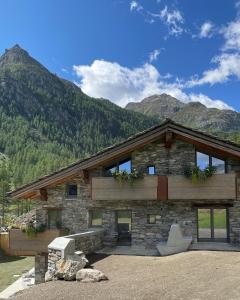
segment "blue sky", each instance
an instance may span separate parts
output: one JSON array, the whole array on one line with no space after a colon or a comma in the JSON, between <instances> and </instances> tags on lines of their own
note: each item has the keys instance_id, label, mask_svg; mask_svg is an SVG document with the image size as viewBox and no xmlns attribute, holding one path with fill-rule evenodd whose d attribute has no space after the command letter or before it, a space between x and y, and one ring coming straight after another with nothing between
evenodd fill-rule
<instances>
[{"instance_id":1,"label":"blue sky","mask_svg":"<svg viewBox=\"0 0 240 300\"><path fill-rule=\"evenodd\" d=\"M92 96L107 98L119 105L124 106L130 101L139 101L148 96L164 92L172 95L185 102L194 101L199 101L209 107L230 108L240 111L240 6L240 2L236 0L178 0L140 0L136 1L120 0L43 0L39 1L25 0L2 0L0 14L0 52L3 53L5 48L9 48L17 43L43 64L51 71L80 85L84 92Z\"/></svg>"}]
</instances>

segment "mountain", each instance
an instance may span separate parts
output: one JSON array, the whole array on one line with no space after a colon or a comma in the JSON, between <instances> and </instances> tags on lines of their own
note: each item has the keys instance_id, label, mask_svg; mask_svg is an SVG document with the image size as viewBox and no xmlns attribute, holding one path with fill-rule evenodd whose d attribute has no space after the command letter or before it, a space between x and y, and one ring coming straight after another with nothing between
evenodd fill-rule
<instances>
[{"instance_id":1,"label":"mountain","mask_svg":"<svg viewBox=\"0 0 240 300\"><path fill-rule=\"evenodd\" d=\"M12 48L7 50L0 58L0 151L9 157L15 184L19 185L28 182L78 159L85 157L111 144L126 138L132 134L145 129L157 123L156 119L134 112L123 109L106 100L92 98L83 93L80 88L71 82L60 78L50 72L17 44Z\"/></svg>"},{"instance_id":2,"label":"mountain","mask_svg":"<svg viewBox=\"0 0 240 300\"><path fill-rule=\"evenodd\" d=\"M131 103L127 104L126 109L137 112L145 114L147 116L157 118L161 121L166 118L170 118L178 122L191 127L222 135L222 132L228 132L232 134L240 131L240 113L230 110L222 110L215 108L208 108L202 104L198 102L184 103L173 97L169 95L165 94L155 95L144 99L138 103Z\"/></svg>"}]
</instances>

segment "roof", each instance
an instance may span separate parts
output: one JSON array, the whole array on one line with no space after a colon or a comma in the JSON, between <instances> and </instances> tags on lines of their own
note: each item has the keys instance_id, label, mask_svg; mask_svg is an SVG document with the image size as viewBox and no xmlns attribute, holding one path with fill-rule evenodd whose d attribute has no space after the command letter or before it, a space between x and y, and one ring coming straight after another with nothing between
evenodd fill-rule
<instances>
[{"instance_id":1,"label":"roof","mask_svg":"<svg viewBox=\"0 0 240 300\"><path fill-rule=\"evenodd\" d=\"M132 151L136 148L157 139L161 135L168 131L170 131L186 140L193 141L197 144L207 145L213 149L217 149L234 157L240 158L240 144L234 143L209 134L207 133L184 126L169 119L167 119L162 123L131 136L127 139L104 149L89 157L78 161L48 175L42 177L28 184L26 184L7 194L14 198L23 198L29 193L56 183L56 184L61 180L67 179L79 173L79 171L89 169L101 164L122 154Z\"/></svg>"}]
</instances>

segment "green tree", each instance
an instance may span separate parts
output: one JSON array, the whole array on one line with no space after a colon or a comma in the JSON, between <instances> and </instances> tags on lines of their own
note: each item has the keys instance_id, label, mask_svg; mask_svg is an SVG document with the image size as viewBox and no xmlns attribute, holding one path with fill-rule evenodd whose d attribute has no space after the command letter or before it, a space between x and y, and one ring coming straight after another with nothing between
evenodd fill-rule
<instances>
[{"instance_id":1,"label":"green tree","mask_svg":"<svg viewBox=\"0 0 240 300\"><path fill-rule=\"evenodd\" d=\"M7 192L10 191L12 178L9 165L9 160L5 155L1 155L0 158L0 194L1 210L2 220L1 224L2 226L5 225L5 212L7 201Z\"/></svg>"}]
</instances>

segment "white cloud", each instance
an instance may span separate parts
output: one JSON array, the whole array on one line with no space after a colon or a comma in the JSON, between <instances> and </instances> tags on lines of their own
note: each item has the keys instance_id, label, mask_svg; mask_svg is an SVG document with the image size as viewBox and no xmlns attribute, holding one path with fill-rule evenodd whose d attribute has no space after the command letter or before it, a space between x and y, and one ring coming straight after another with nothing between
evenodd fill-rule
<instances>
[{"instance_id":1,"label":"white cloud","mask_svg":"<svg viewBox=\"0 0 240 300\"><path fill-rule=\"evenodd\" d=\"M160 55L162 49L157 49L153 50L151 53L150 51L149 58L149 62L152 63L152 62L157 60L159 55Z\"/></svg>"},{"instance_id":2,"label":"white cloud","mask_svg":"<svg viewBox=\"0 0 240 300\"><path fill-rule=\"evenodd\" d=\"M209 21L207 21L203 23L200 29L200 32L198 36L200 38L208 38L212 36L213 35L214 27L213 23Z\"/></svg>"},{"instance_id":3,"label":"white cloud","mask_svg":"<svg viewBox=\"0 0 240 300\"><path fill-rule=\"evenodd\" d=\"M225 39L225 43L223 47L223 51L232 50L240 51L240 20L237 19L237 20L230 23L226 27L222 29L222 33L223 33Z\"/></svg>"},{"instance_id":4,"label":"white cloud","mask_svg":"<svg viewBox=\"0 0 240 300\"><path fill-rule=\"evenodd\" d=\"M212 63L216 65L215 66L203 72L200 78L195 78L186 83L186 86L191 87L199 85L208 84L213 85L218 83L222 83L228 81L233 78L240 80L240 16L238 13L236 20L229 23L220 29L218 32L223 35L224 39L224 43L220 50L220 54L216 56L212 59ZM238 5L240 8L240 1Z\"/></svg>"},{"instance_id":5,"label":"white cloud","mask_svg":"<svg viewBox=\"0 0 240 300\"><path fill-rule=\"evenodd\" d=\"M80 83L79 84L83 92L93 97L110 99L113 102L123 107L129 102L136 102L140 101L144 98L156 94L167 93L186 103L199 101L200 102L208 107L215 107L221 109L233 109L221 100L213 100L202 94L187 94L183 92L181 83L168 83L166 80L153 65L147 63L140 67L131 69L126 67L124 67L117 63L114 63L102 60L96 60L90 65L86 65L74 66L74 71L80 79Z\"/></svg>"},{"instance_id":6,"label":"white cloud","mask_svg":"<svg viewBox=\"0 0 240 300\"><path fill-rule=\"evenodd\" d=\"M213 59L213 62L217 63L217 67L209 70L205 71L200 79L194 79L189 81L186 85L190 87L192 87L198 85L208 84L213 85L217 83L222 83L227 81L233 76L238 77L236 78L240 79L240 54L235 53L223 53L223 54Z\"/></svg>"},{"instance_id":7,"label":"white cloud","mask_svg":"<svg viewBox=\"0 0 240 300\"><path fill-rule=\"evenodd\" d=\"M144 8L136 1L134 0L130 2L130 10L132 11L137 10L135 11L140 11Z\"/></svg>"},{"instance_id":8,"label":"white cloud","mask_svg":"<svg viewBox=\"0 0 240 300\"><path fill-rule=\"evenodd\" d=\"M182 26L184 22L184 19L180 11L175 9L176 10L171 10L167 7L169 6L165 6L163 10L161 10L159 14L154 16L158 16L167 26L171 35L175 35L176 36L181 34L185 31L184 30Z\"/></svg>"}]
</instances>

